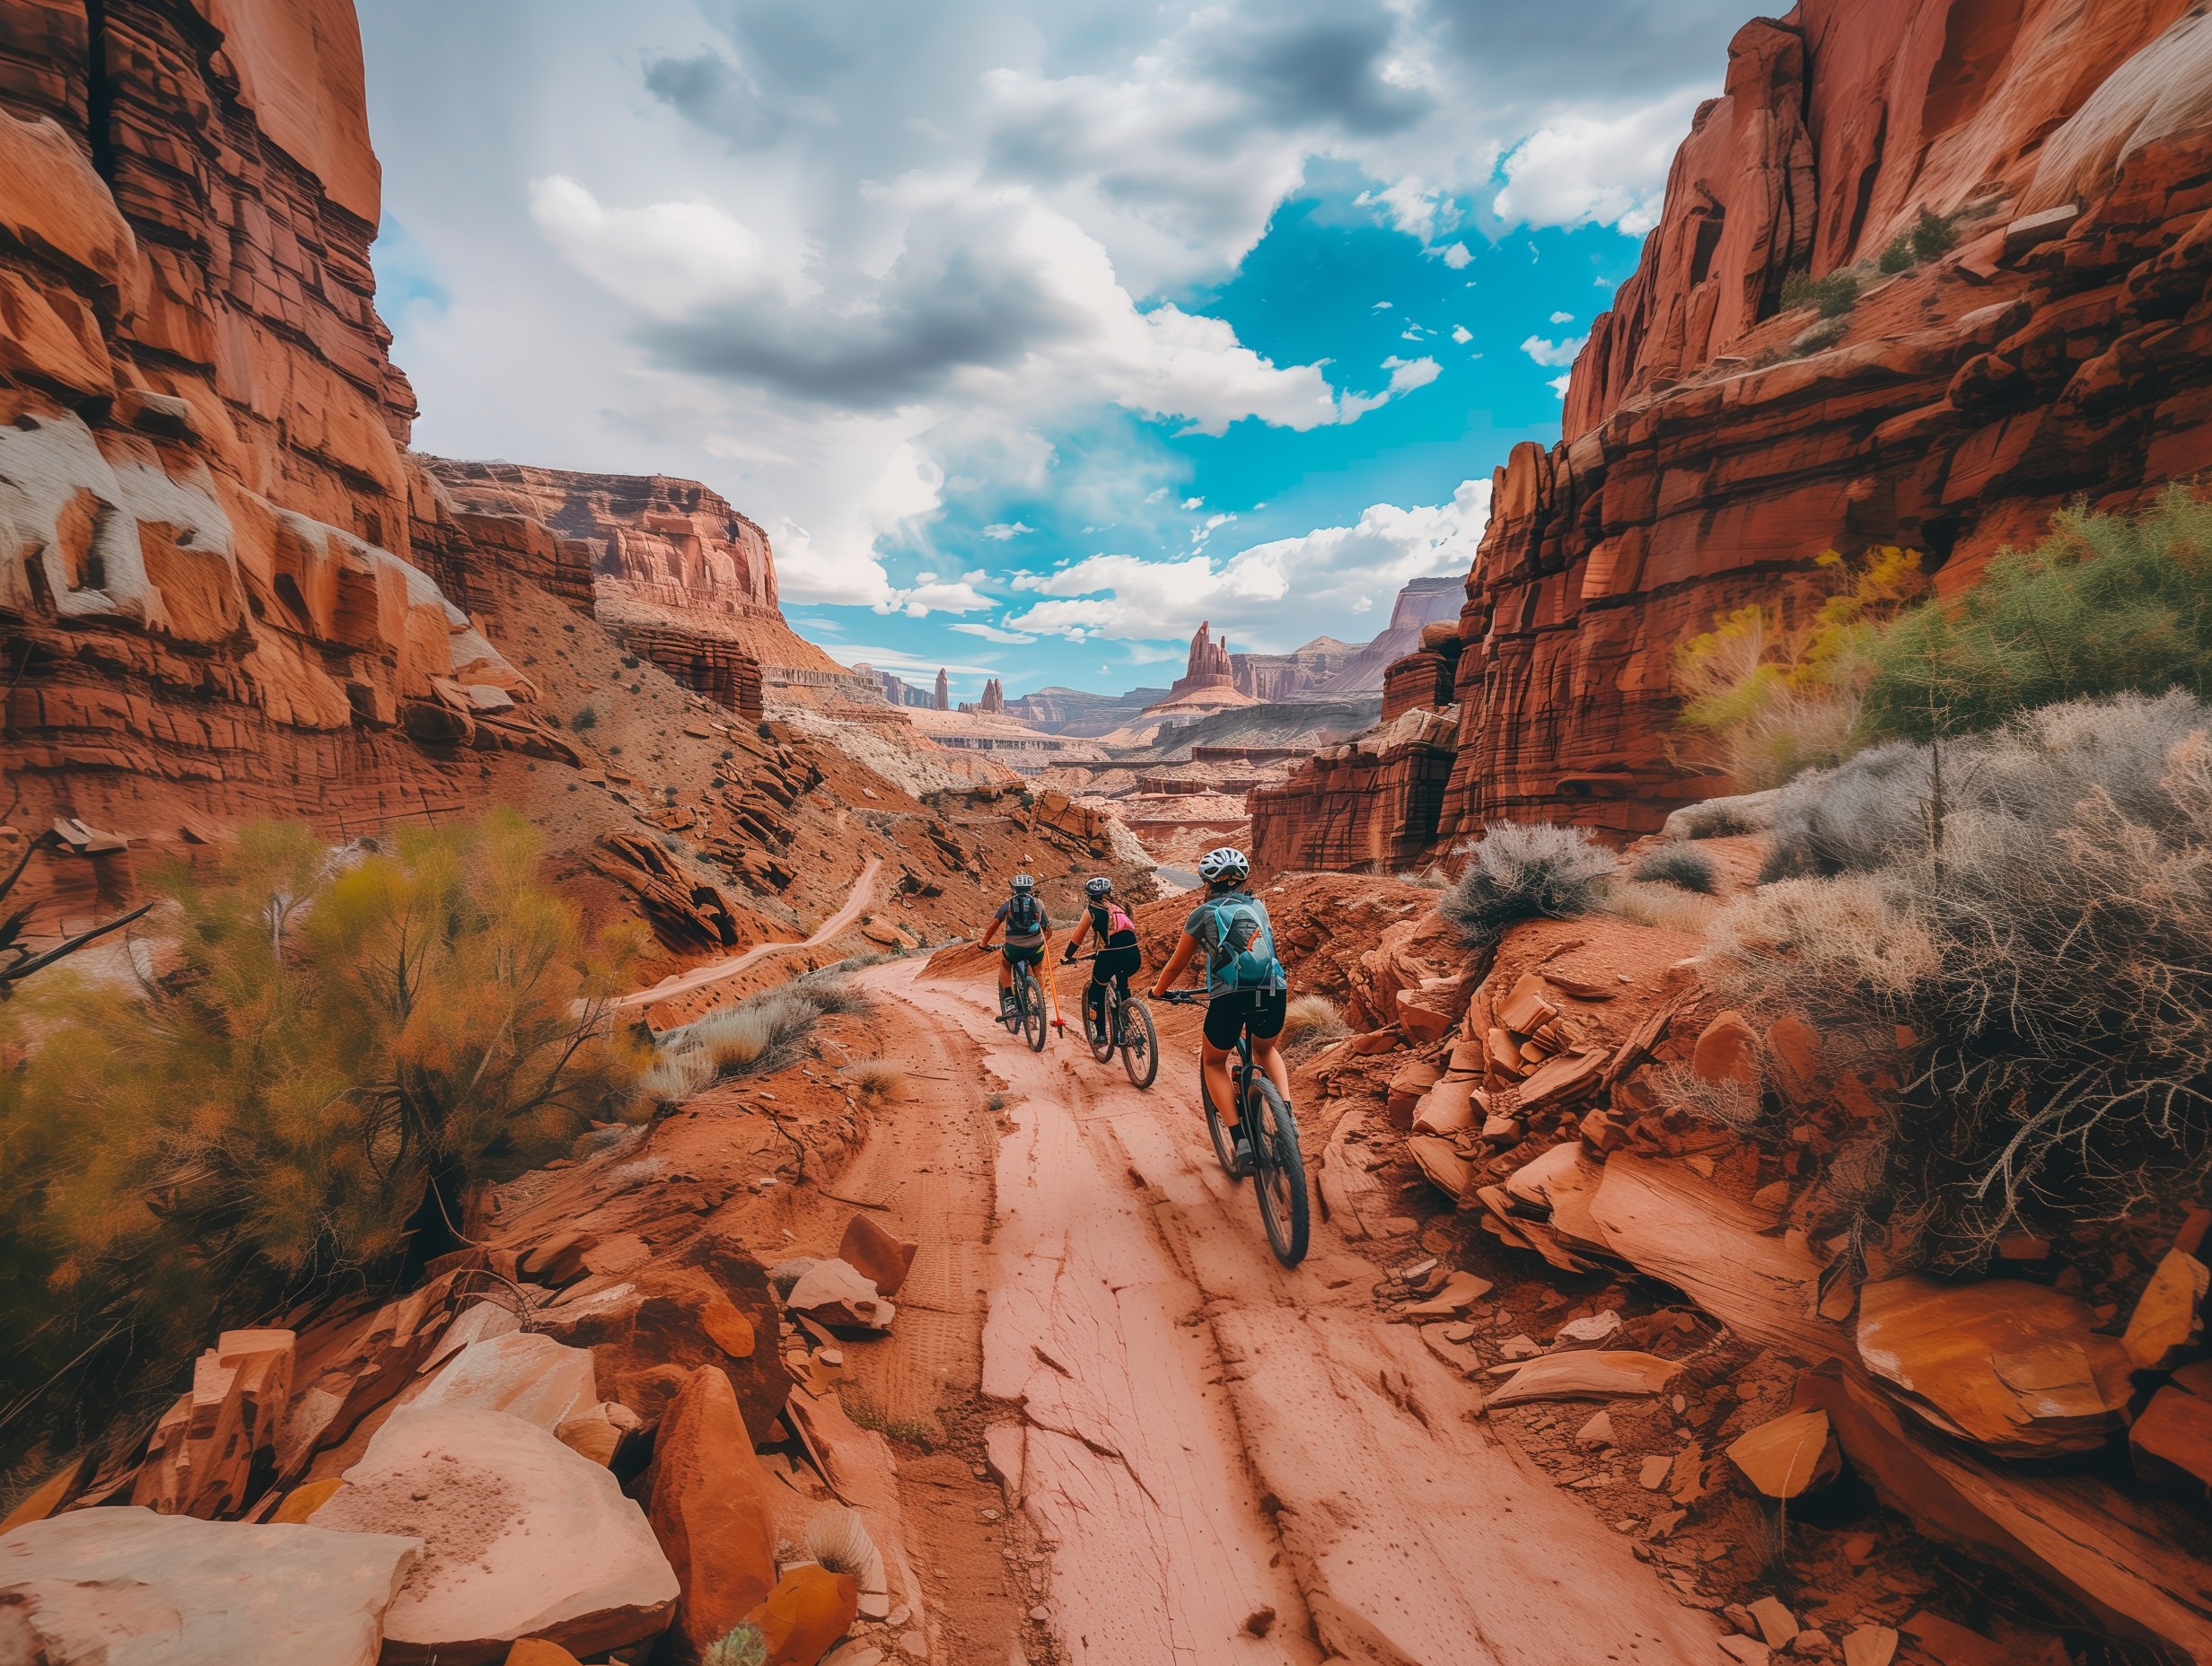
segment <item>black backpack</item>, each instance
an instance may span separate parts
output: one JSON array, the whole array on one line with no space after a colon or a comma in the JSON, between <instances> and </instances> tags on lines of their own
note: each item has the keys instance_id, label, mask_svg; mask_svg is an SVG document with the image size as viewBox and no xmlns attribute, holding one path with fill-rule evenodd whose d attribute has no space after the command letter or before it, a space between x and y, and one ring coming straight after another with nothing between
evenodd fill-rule
<instances>
[{"instance_id":1,"label":"black backpack","mask_svg":"<svg viewBox=\"0 0 2212 1666\"><path fill-rule=\"evenodd\" d=\"M1010 933L1023 935L1033 934L1041 929L1043 917L1041 909L1033 891L1025 890L1014 893L1009 901L1005 923Z\"/></svg>"}]
</instances>

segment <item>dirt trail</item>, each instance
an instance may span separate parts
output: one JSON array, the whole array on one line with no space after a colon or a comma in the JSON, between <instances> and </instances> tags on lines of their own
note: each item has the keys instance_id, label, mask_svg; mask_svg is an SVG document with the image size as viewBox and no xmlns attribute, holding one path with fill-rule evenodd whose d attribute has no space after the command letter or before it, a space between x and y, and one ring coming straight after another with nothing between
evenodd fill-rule
<instances>
[{"instance_id":1,"label":"dirt trail","mask_svg":"<svg viewBox=\"0 0 2212 1666\"><path fill-rule=\"evenodd\" d=\"M1180 1013L1164 1022L1162 1082L1143 1094L1064 1038L1035 1056L991 1021L989 985L928 977L910 960L863 975L889 1003L887 1037L914 1048L917 1135L933 1124L951 1135L928 1164L945 1172L900 1198L900 1209L942 1207L955 1232L991 1185L995 1234L979 1257L961 1243L928 1290L957 1316L944 1336L923 1338L887 1392L900 1399L966 1375L958 1334L975 1322L969 1291L982 1292L980 1388L999 1408L988 1437L993 1464L1051 1549L1047 1604L1065 1658L1085 1666L1317 1662L1334 1655L1396 1666L1705 1666L1718 1657L1713 1621L1680 1605L1609 1531L1477 1419L1475 1390L1428 1354L1413 1327L1384 1324L1369 1300L1381 1273L1318 1220L1308 1262L1286 1273L1269 1257L1246 1188L1231 1186L1214 1162L1188 1087L1196 1026ZM977 1163L978 1057L1015 1095L990 1177L965 1171ZM838 1189L886 1179L864 1155Z\"/></svg>"},{"instance_id":2,"label":"dirt trail","mask_svg":"<svg viewBox=\"0 0 2212 1666\"><path fill-rule=\"evenodd\" d=\"M620 997L611 1004L617 1008L671 1000L733 975L766 956L779 951L813 946L831 940L851 926L871 902L881 859L870 857L854 883L845 905L803 942L763 942L734 956L678 974L673 974L650 987Z\"/></svg>"}]
</instances>

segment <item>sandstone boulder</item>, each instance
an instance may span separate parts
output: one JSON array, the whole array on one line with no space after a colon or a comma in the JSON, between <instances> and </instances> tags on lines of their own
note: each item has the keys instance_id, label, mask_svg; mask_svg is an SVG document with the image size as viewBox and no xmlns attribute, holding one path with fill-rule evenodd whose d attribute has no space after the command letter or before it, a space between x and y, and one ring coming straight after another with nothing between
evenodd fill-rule
<instances>
[{"instance_id":1,"label":"sandstone boulder","mask_svg":"<svg viewBox=\"0 0 2212 1666\"><path fill-rule=\"evenodd\" d=\"M852 1576L832 1573L818 1565L803 1564L786 1572L763 1603L746 1617L759 1629L768 1646L768 1666L817 1666L825 1653L853 1624L858 1610L858 1587Z\"/></svg>"},{"instance_id":2,"label":"sandstone boulder","mask_svg":"<svg viewBox=\"0 0 2212 1666\"><path fill-rule=\"evenodd\" d=\"M287 1329L229 1330L195 1363L192 1387L159 1422L134 1484L131 1502L167 1513L219 1519L239 1513L276 1472L276 1442L291 1392L295 1337Z\"/></svg>"},{"instance_id":3,"label":"sandstone boulder","mask_svg":"<svg viewBox=\"0 0 2212 1666\"><path fill-rule=\"evenodd\" d=\"M518 1331L471 1342L459 1349L409 1404L424 1407L464 1407L508 1413L549 1432L599 1405L592 1357L588 1350L569 1346L544 1334Z\"/></svg>"},{"instance_id":4,"label":"sandstone boulder","mask_svg":"<svg viewBox=\"0 0 2212 1666\"><path fill-rule=\"evenodd\" d=\"M816 1261L793 1286L786 1305L794 1313L802 1314L834 1329L881 1330L888 1328L896 1314L894 1305L881 1297L874 1283L843 1259L833 1258Z\"/></svg>"},{"instance_id":5,"label":"sandstone boulder","mask_svg":"<svg viewBox=\"0 0 2212 1666\"><path fill-rule=\"evenodd\" d=\"M898 1239L866 1214L856 1214L847 1223L837 1257L856 1268L874 1285L879 1295L888 1298L895 1295L909 1272L919 1247L917 1243Z\"/></svg>"},{"instance_id":6,"label":"sandstone boulder","mask_svg":"<svg viewBox=\"0 0 2212 1666\"><path fill-rule=\"evenodd\" d=\"M320 1527L211 1522L132 1507L107 1507L25 1524L0 1539L0 1658L26 1663L197 1663L315 1662L317 1666L375 1666L385 1616L422 1552L421 1541L410 1536L330 1531Z\"/></svg>"},{"instance_id":7,"label":"sandstone boulder","mask_svg":"<svg viewBox=\"0 0 2212 1666\"><path fill-rule=\"evenodd\" d=\"M1860 1289L1857 1345L1860 1360L1919 1415L1937 1427L2006 1456L2032 1457L2094 1450L2127 1421L2131 1362L2118 1340L2094 1332L2095 1318L2087 1308L2058 1290L2012 1279L1953 1286L1915 1276L1871 1283Z\"/></svg>"},{"instance_id":8,"label":"sandstone boulder","mask_svg":"<svg viewBox=\"0 0 2212 1666\"><path fill-rule=\"evenodd\" d=\"M401 1533L422 1541L424 1554L384 1618L386 1665L435 1659L443 1666L468 1666L501 1660L520 1638L543 1638L583 1655L647 1641L664 1629L680 1594L675 1575L638 1506L624 1496L614 1477L520 1416L469 1407L410 1407L400 1409L377 1432L362 1460L346 1472L346 1486L317 1513L317 1526L363 1533Z\"/></svg>"},{"instance_id":9,"label":"sandstone boulder","mask_svg":"<svg viewBox=\"0 0 2212 1666\"><path fill-rule=\"evenodd\" d=\"M653 1530L675 1571L680 1591L671 1641L679 1662L696 1662L710 1644L768 1599L776 1583L776 1530L766 1474L758 1460L728 1376L721 1368L706 1364L694 1372L663 1414L656 1441L648 1513Z\"/></svg>"},{"instance_id":10,"label":"sandstone boulder","mask_svg":"<svg viewBox=\"0 0 2212 1666\"><path fill-rule=\"evenodd\" d=\"M749 1428L765 1428L782 1407L791 1380L772 1344L781 1320L763 1267L743 1252L695 1246L679 1265L655 1261L601 1289L580 1285L581 1296L543 1311L535 1320L544 1333L575 1347L590 1347L595 1363L598 1399L620 1402L647 1419L656 1418L698 1365L716 1364L728 1371Z\"/></svg>"}]
</instances>

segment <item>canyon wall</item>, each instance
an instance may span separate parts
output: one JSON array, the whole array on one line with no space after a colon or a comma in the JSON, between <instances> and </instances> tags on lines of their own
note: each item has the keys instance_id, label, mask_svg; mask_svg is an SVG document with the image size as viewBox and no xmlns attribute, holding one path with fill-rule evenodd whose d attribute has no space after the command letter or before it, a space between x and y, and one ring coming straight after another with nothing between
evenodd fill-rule
<instances>
[{"instance_id":1,"label":"canyon wall","mask_svg":"<svg viewBox=\"0 0 2212 1666\"><path fill-rule=\"evenodd\" d=\"M418 460L466 511L538 521L587 550L597 615L610 625L652 627L663 633L693 633L737 645L772 674L794 671L855 681L847 669L791 630L779 609L774 554L765 530L710 488L697 481L670 477L590 474L505 463L466 462L424 455Z\"/></svg>"},{"instance_id":2,"label":"canyon wall","mask_svg":"<svg viewBox=\"0 0 2212 1666\"><path fill-rule=\"evenodd\" d=\"M1786 19L1750 22L1733 41L1724 94L1701 106L1671 172L1661 223L1575 365L1558 445L1521 444L1495 477L1492 518L1466 583L1454 675L1451 777L1431 823L1392 829L1392 846L1444 850L1498 818L1567 820L1628 836L1653 829L1673 806L1733 787L1676 757L1672 650L1730 609L1778 599L1821 552L1898 544L1923 550L1941 591L1955 594L2003 545L2031 540L2068 500L2126 509L2212 461L2212 21L2181 0L1808 0ZM1256 804L1260 844L1298 848L1297 823L1326 818L1329 789L1318 767ZM1788 278L1842 279L1839 317L1782 303ZM1953 244L1918 255L1899 242L1927 214L1943 220Z\"/></svg>"},{"instance_id":3,"label":"canyon wall","mask_svg":"<svg viewBox=\"0 0 2212 1666\"><path fill-rule=\"evenodd\" d=\"M379 170L367 141L357 31L343 0L19 0L0 9L0 643L8 675L0 750L17 824L37 830L57 815L160 841L197 819L300 811L355 829L461 804L466 768L449 743L456 732L551 756L562 748L526 715L533 690L436 579L467 566L467 537L441 491L408 464L403 443L414 406L372 302Z\"/></svg>"}]
</instances>

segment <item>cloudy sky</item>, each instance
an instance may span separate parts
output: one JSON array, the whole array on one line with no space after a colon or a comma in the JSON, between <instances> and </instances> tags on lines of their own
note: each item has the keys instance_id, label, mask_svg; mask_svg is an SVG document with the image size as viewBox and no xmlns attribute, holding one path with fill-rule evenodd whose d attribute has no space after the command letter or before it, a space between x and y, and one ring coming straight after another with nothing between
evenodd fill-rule
<instances>
[{"instance_id":1,"label":"cloudy sky","mask_svg":"<svg viewBox=\"0 0 2212 1666\"><path fill-rule=\"evenodd\" d=\"M1515 439L1557 437L1559 381L1593 315L1628 273L1695 102L1716 91L1742 0L362 0L373 130L386 174L381 303L423 407L416 443L450 455L702 478L770 530L791 618L838 656L917 672L948 663L963 694L997 673L1014 694L1051 682L1106 691L1168 680L1201 617L1242 645L1282 652L1321 633L1360 641L1379 629L1406 578L1466 569L1486 515L1489 473Z\"/></svg>"}]
</instances>

